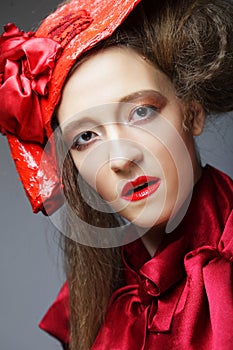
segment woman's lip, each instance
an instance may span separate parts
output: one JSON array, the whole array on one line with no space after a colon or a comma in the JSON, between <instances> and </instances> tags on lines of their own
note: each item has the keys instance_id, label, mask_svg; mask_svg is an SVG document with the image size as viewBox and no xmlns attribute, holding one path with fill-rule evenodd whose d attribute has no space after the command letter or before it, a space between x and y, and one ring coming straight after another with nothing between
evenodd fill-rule
<instances>
[{"instance_id":1,"label":"woman's lip","mask_svg":"<svg viewBox=\"0 0 233 350\"><path fill-rule=\"evenodd\" d=\"M148 176L141 176L136 179L136 180L128 182L123 188L122 192L121 197L122 198L128 201L137 201L145 198L149 196L155 192L158 188L160 185L161 180L159 178Z\"/></svg>"}]
</instances>

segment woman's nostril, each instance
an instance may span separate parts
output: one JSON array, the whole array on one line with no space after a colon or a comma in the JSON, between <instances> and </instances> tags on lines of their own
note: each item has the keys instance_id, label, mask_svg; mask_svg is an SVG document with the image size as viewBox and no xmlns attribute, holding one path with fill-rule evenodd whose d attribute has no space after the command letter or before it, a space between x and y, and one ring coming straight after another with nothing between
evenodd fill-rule
<instances>
[{"instance_id":1,"label":"woman's nostril","mask_svg":"<svg viewBox=\"0 0 233 350\"><path fill-rule=\"evenodd\" d=\"M116 172L124 171L130 168L131 168L134 163L135 162L129 159L123 158L115 158L110 160L110 166L113 171Z\"/></svg>"},{"instance_id":2,"label":"woman's nostril","mask_svg":"<svg viewBox=\"0 0 233 350\"><path fill-rule=\"evenodd\" d=\"M126 142L122 140L122 141L112 141L109 150L109 158L110 166L112 170L118 172L118 171L127 170L127 169L132 167L134 163L135 164L138 164L143 158L143 152L139 144L134 143L130 142Z\"/></svg>"}]
</instances>

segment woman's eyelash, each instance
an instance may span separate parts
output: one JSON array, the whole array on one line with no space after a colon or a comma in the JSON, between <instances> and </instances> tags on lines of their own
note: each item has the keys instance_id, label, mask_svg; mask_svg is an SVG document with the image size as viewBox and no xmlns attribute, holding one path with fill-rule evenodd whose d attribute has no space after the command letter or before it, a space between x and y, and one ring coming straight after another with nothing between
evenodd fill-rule
<instances>
[{"instance_id":1,"label":"woman's eyelash","mask_svg":"<svg viewBox=\"0 0 233 350\"><path fill-rule=\"evenodd\" d=\"M159 112L159 108L153 105L148 105L144 104L146 105L140 105L136 107L130 112L129 121L132 122L148 119L149 119L154 116L156 116Z\"/></svg>"},{"instance_id":2,"label":"woman's eyelash","mask_svg":"<svg viewBox=\"0 0 233 350\"><path fill-rule=\"evenodd\" d=\"M77 135L74 139L71 146L71 149L82 150L88 147L91 142L92 144L93 136L92 138L93 134L95 137L96 135L97 134L92 131L86 131ZM83 140L80 139L83 138Z\"/></svg>"},{"instance_id":3,"label":"woman's eyelash","mask_svg":"<svg viewBox=\"0 0 233 350\"><path fill-rule=\"evenodd\" d=\"M88 144L79 144L76 142L75 141L72 145L71 149L74 150L80 151L86 149L88 146Z\"/></svg>"}]
</instances>

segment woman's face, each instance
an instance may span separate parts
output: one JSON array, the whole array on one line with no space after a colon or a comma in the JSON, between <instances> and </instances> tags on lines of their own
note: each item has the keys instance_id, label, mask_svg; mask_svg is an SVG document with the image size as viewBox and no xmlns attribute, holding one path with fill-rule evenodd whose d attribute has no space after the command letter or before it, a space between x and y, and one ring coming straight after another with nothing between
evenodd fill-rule
<instances>
[{"instance_id":1,"label":"woman's face","mask_svg":"<svg viewBox=\"0 0 233 350\"><path fill-rule=\"evenodd\" d=\"M198 134L202 129L204 117L199 118L199 124L191 123L190 131L184 131L182 125L184 118L184 111L181 101L176 97L173 85L167 76L131 49L115 48L109 48L89 58L73 71L65 86L58 112L58 120L65 140L69 146L75 165L82 176L114 210L118 211L123 217L141 227L149 228L155 226L166 225L170 217L174 215L182 205L185 199L200 175L200 168L196 160L193 138L193 134Z\"/></svg>"}]
</instances>

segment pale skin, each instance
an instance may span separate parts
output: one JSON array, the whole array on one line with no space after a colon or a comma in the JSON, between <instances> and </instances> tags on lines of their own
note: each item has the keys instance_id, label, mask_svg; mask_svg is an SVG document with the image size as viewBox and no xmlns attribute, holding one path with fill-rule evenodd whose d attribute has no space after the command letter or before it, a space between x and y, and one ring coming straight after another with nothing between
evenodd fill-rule
<instances>
[{"instance_id":1,"label":"pale skin","mask_svg":"<svg viewBox=\"0 0 233 350\"><path fill-rule=\"evenodd\" d=\"M76 167L87 182L117 211L124 217L139 227L146 228L147 233L143 237L143 241L151 256L155 252L164 234L164 227L173 213L175 205L179 208L193 185L197 182L201 175L201 167L197 160L193 137L202 133L206 114L200 104L194 103L196 109L195 118L190 119L188 131L183 129L184 109L182 103L176 96L173 85L167 76L145 59L131 49L113 47L105 50L90 57L74 70L68 79L63 92L57 115L65 141L68 143ZM134 202L125 200L121 195L125 184L143 175L154 177L159 180L159 187L155 192L145 198ZM191 171L186 172L187 165ZM181 186L178 182L183 178Z\"/></svg>"}]
</instances>

